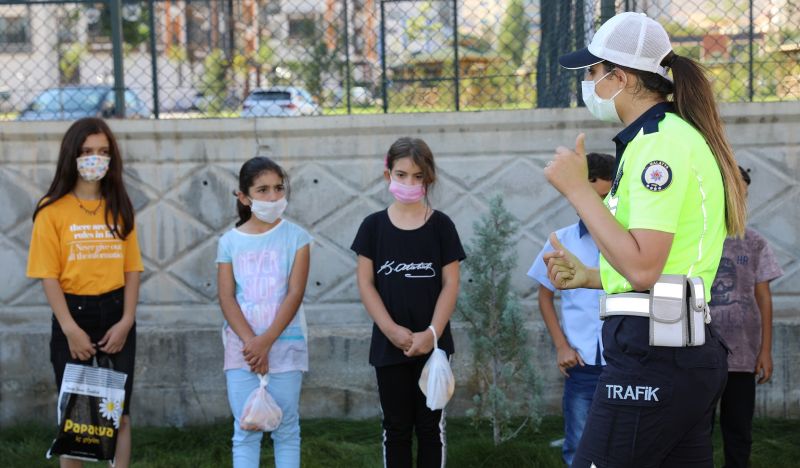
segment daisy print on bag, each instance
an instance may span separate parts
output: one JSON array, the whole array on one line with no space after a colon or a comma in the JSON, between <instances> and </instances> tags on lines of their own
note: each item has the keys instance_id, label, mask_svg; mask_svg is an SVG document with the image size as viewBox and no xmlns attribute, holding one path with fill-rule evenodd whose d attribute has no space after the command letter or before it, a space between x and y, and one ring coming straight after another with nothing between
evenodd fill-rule
<instances>
[{"instance_id":1,"label":"daisy print on bag","mask_svg":"<svg viewBox=\"0 0 800 468\"><path fill-rule=\"evenodd\" d=\"M100 404L100 412L103 417L107 419L112 420L115 428L119 429L119 423L123 408L123 403L122 401L109 398L103 398Z\"/></svg>"}]
</instances>

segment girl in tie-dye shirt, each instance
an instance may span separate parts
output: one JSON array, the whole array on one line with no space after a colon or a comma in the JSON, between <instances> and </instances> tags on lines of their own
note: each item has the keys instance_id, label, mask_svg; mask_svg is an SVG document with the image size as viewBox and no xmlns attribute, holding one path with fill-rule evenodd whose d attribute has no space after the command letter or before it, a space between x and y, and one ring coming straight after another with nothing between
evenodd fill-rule
<instances>
[{"instance_id":1,"label":"girl in tie-dye shirt","mask_svg":"<svg viewBox=\"0 0 800 468\"><path fill-rule=\"evenodd\" d=\"M219 300L226 322L223 329L224 363L229 401L234 418L233 455L233 468L258 467L262 432L242 430L239 420L248 397L260 384L259 374L269 374L268 391L282 409L283 417L280 425L273 433L276 468L300 467L299 399L303 372L308 370L307 332L302 302L308 276L310 235L302 228L281 218L286 205L287 176L281 167L267 157L255 157L246 162L240 170L237 206L240 218L235 228L224 234L219 241L217 259Z\"/></svg>"}]
</instances>

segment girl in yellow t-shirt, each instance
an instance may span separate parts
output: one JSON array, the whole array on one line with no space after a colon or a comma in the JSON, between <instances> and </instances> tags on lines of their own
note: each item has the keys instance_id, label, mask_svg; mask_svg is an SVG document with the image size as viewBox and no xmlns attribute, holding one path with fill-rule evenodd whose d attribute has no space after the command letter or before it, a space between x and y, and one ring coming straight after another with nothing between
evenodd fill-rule
<instances>
[{"instance_id":1,"label":"girl in yellow t-shirt","mask_svg":"<svg viewBox=\"0 0 800 468\"><path fill-rule=\"evenodd\" d=\"M134 225L134 210L123 183L120 151L111 130L102 119L84 117L71 125L62 140L54 179L33 214L33 228L26 276L41 279L45 295L53 312L50 352L56 380L56 385L60 387L66 363L89 363L98 352L107 354L116 370L127 373L125 398L118 434L116 453L116 467L128 467L130 462L131 442L129 417L135 353L135 315L142 263ZM81 467L83 462L61 457L61 467Z\"/></svg>"}]
</instances>

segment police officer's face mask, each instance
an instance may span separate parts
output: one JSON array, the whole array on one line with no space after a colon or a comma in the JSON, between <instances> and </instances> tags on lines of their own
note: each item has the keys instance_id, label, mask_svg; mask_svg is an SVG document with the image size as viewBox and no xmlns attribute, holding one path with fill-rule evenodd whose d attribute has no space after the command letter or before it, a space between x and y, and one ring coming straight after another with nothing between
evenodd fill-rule
<instances>
[{"instance_id":1,"label":"police officer's face mask","mask_svg":"<svg viewBox=\"0 0 800 468\"><path fill-rule=\"evenodd\" d=\"M623 89L618 90L615 94L608 99L602 99L596 93L596 82L592 80L585 80L581 82L582 88L582 95L583 101L591 114L596 118L600 120L615 123L622 123L615 106L614 99ZM612 69L597 81L601 81L614 71Z\"/></svg>"}]
</instances>

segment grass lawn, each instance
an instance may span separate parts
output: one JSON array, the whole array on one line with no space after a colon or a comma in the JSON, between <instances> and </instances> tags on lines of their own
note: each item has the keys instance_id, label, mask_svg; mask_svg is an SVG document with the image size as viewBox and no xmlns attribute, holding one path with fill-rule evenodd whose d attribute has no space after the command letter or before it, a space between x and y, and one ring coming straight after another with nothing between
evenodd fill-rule
<instances>
[{"instance_id":1,"label":"grass lawn","mask_svg":"<svg viewBox=\"0 0 800 468\"><path fill-rule=\"evenodd\" d=\"M512 441L497 447L492 445L489 427L474 428L467 419L452 418L447 421L448 443L448 466L457 468L478 467L496 468L503 467L560 467L560 449L548 447L550 441L561 437L561 418L549 417L544 420L538 433L528 430ZM134 467L162 467L213 468L230 466L230 446L231 426L226 424L185 428L134 428ZM303 420L302 425L303 434L302 467L349 468L382 466L379 421ZM796 467L800 458L800 420L759 419L755 421L752 467ZM20 467L29 468L58 466L55 460L45 460L44 455L54 434L54 428L42 426L15 426L0 430L0 458L2 467ZM272 448L270 442L265 442L262 454L262 467L272 466ZM716 466L722 466L720 435L718 429L715 433L715 450ZM108 466L100 464L86 466Z\"/></svg>"}]
</instances>

